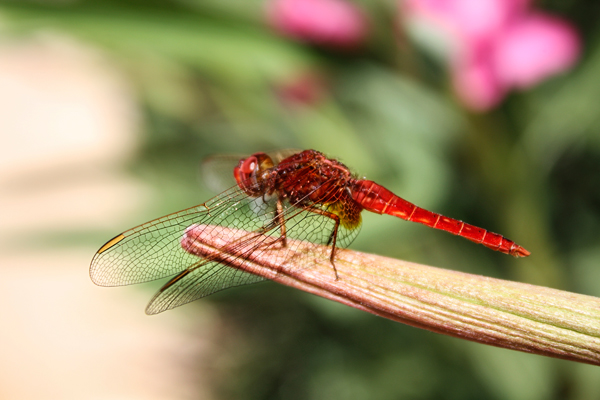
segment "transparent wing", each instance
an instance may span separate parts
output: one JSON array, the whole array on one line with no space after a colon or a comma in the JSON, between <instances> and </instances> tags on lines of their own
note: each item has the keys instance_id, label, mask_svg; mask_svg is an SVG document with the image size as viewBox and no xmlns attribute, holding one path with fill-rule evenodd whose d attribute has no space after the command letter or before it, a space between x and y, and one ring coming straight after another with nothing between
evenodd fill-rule
<instances>
[{"instance_id":1,"label":"transparent wing","mask_svg":"<svg viewBox=\"0 0 600 400\"><path fill-rule=\"evenodd\" d=\"M146 309L146 313L150 315L159 313L188 303L216 292L222 290L232 287L255 283L265 280L263 277L229 267L216 261L204 260L199 262L198 268L189 268L174 278L166 284L153 296Z\"/></svg>"},{"instance_id":2,"label":"transparent wing","mask_svg":"<svg viewBox=\"0 0 600 400\"><path fill-rule=\"evenodd\" d=\"M256 218L248 207L249 197L238 188L234 187L203 204L168 215L141 225L126 231L112 239L100 248L92 260L90 270L90 276L93 282L101 286L118 286L146 282L174 275L198 262L198 257L188 253L181 247L180 241L187 228L194 224L219 225L237 227L251 231L259 229L263 226L263 219L268 217L267 204L264 208L263 218Z\"/></svg>"},{"instance_id":3,"label":"transparent wing","mask_svg":"<svg viewBox=\"0 0 600 400\"><path fill-rule=\"evenodd\" d=\"M212 191L219 194L235 184L235 181L233 173L234 167L238 164L240 160L249 156L242 154L224 154L222 155L213 155L206 158L200 163L200 176L203 183ZM267 153L276 164L288 157L301 152L301 150L295 149L285 149Z\"/></svg>"},{"instance_id":4,"label":"transparent wing","mask_svg":"<svg viewBox=\"0 0 600 400\"><path fill-rule=\"evenodd\" d=\"M228 288L263 281L263 277L259 276L230 267L215 260L202 260L187 269L168 282L157 292L146 308L146 314L156 314L179 306ZM282 219L285 223L286 237L321 244L330 244L335 223L332 219L288 203L284 203ZM281 226L273 216L269 214L270 223L263 225L259 232L250 233L237 243L228 242L227 254L238 253L232 248L237 247L246 249L237 256L244 259L257 252L263 251L269 247L269 243L278 243L281 233ZM295 256L294 263L302 268L307 267L314 262L314 257L299 258L292 244L286 248L281 248L278 261L282 263L288 259L289 254L293 252ZM337 247L345 247L349 245L359 232L360 224L351 229L340 225L337 238ZM330 254L322 254L323 258L328 258ZM206 230L203 235L210 234ZM256 205L249 207L255 209Z\"/></svg>"},{"instance_id":5,"label":"transparent wing","mask_svg":"<svg viewBox=\"0 0 600 400\"><path fill-rule=\"evenodd\" d=\"M276 151L267 153L272 159L276 165L277 164L280 163L283 159L287 158L295 154L302 152L302 150L298 149L283 149Z\"/></svg>"},{"instance_id":6,"label":"transparent wing","mask_svg":"<svg viewBox=\"0 0 600 400\"><path fill-rule=\"evenodd\" d=\"M153 298L147 308L147 313L154 314L167 310L230 287L259 282L265 278L224 265L213 259L207 259L188 253L180 243L187 229L193 225L205 225L202 235L210 235L214 225L240 229L250 233L238 244L233 239L221 238L228 248L239 245L246 253L239 256L243 258L256 251L263 251L271 243L276 243L282 232L281 224L285 224L286 237L321 244L330 244L336 221L321 214L315 213L314 209L327 210L328 206L302 202L302 206L283 202L279 216L277 209L277 198L250 198L236 186L205 203L149 222L124 232L103 245L93 258L90 269L91 279L100 286L117 286L145 282L175 275ZM347 247L357 234L359 225L349 228L340 225L337 238L337 247ZM283 262L294 248L282 248L279 254ZM324 198L323 202L327 204L330 199Z\"/></svg>"},{"instance_id":7,"label":"transparent wing","mask_svg":"<svg viewBox=\"0 0 600 400\"><path fill-rule=\"evenodd\" d=\"M226 155L213 155L206 158L200 163L200 174L203 185L204 184L212 191L216 193L221 193L236 183L233 173L234 167L244 158L248 155L236 154L228 154Z\"/></svg>"}]
</instances>

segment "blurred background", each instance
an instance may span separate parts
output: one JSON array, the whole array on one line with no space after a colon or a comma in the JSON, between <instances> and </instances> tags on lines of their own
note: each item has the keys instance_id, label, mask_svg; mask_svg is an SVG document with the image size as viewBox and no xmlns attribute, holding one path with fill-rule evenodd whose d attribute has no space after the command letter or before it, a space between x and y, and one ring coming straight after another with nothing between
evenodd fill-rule
<instances>
[{"instance_id":1,"label":"blurred background","mask_svg":"<svg viewBox=\"0 0 600 400\"><path fill-rule=\"evenodd\" d=\"M204 202L214 195L200 180L199 165L204 156L217 153L245 154L286 148L317 149L344 162L359 175L377 181L413 203L508 236L532 252L532 257L518 260L433 229L378 215L364 215L363 230L351 248L435 266L600 296L600 4L588 1L474 0L7 0L0 2L0 303L0 399L600 399L600 368L484 346L398 324L270 282L232 289L155 317L146 317L143 309L160 282L123 288L94 287L88 276L89 263L96 250L111 237L142 222Z\"/></svg>"}]
</instances>

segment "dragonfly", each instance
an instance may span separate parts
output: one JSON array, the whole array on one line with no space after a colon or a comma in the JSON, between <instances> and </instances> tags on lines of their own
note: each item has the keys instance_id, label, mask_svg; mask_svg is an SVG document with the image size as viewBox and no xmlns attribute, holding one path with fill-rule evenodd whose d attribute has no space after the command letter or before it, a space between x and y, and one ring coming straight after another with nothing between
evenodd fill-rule
<instances>
[{"instance_id":1,"label":"dragonfly","mask_svg":"<svg viewBox=\"0 0 600 400\"><path fill-rule=\"evenodd\" d=\"M236 184L205 203L153 220L128 230L112 238L97 251L91 262L90 275L93 282L101 286L117 286L133 284L171 277L152 298L146 309L146 314L156 314L182 305L227 288L258 282L267 278L230 266L217 256L193 254L184 243L190 240L189 230L202 226L202 235L222 235L225 231L214 227L225 227L248 232L241 237L222 238L224 252L240 248L242 259L276 247L283 257L294 252L298 242L327 246L329 261L333 269L332 279L339 279L335 263L335 256L338 249L347 247L360 231L362 210L389 215L451 233L500 252L517 257L529 256L530 252L503 236L449 217L423 209L405 200L373 181L358 178L348 167L316 150L304 150L270 155L260 152L239 160L232 173Z\"/></svg>"}]
</instances>

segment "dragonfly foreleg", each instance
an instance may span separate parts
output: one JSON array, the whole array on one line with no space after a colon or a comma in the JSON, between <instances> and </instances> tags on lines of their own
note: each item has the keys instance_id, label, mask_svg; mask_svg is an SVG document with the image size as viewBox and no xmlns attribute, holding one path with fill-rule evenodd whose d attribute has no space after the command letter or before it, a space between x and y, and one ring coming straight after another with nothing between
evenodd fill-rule
<instances>
[{"instance_id":1,"label":"dragonfly foreleg","mask_svg":"<svg viewBox=\"0 0 600 400\"><path fill-rule=\"evenodd\" d=\"M281 236L280 236L283 248L287 247L287 242L286 229L283 206L281 199L278 199L276 206L276 220L279 225L281 233Z\"/></svg>"},{"instance_id":2,"label":"dragonfly foreleg","mask_svg":"<svg viewBox=\"0 0 600 400\"><path fill-rule=\"evenodd\" d=\"M269 223L258 230L254 232L259 235L264 235L268 232L278 227L279 227L280 231L280 236L266 245L271 246L278 242L282 242L282 248L287 248L287 241L285 221L284 210L282 201L278 200L276 204L275 216Z\"/></svg>"},{"instance_id":3,"label":"dragonfly foreleg","mask_svg":"<svg viewBox=\"0 0 600 400\"><path fill-rule=\"evenodd\" d=\"M331 219L334 220L334 227L332 231L328 240L327 244L332 246L330 257L330 262L334 270L336 280L340 279L339 278L336 267L334 261L336 250L336 244L338 231L340 223L340 217L333 213L318 208L306 207L302 207L307 211L322 215Z\"/></svg>"}]
</instances>

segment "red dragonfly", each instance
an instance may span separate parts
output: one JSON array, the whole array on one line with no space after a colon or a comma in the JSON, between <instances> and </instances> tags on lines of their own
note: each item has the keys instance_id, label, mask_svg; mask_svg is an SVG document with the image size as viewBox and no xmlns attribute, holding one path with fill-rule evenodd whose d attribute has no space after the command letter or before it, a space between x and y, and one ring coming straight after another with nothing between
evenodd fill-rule
<instances>
[{"instance_id":1,"label":"red dragonfly","mask_svg":"<svg viewBox=\"0 0 600 400\"><path fill-rule=\"evenodd\" d=\"M348 246L357 235L361 224L361 212L365 210L380 214L387 214L449 232L503 253L526 258L530 253L522 247L498 234L421 208L399 197L373 181L356 178L345 165L314 150L308 150L272 157L264 153L256 153L239 161L233 172L236 185L203 204L168 215L128 230L110 240L99 249L91 262L90 275L94 283L103 286L117 286L145 282L175 275L153 297L146 309L147 314L155 314L182 305L226 288L257 282L265 278L222 264L216 257L200 257L184 250L183 242L189 227L202 226L206 235L211 235L211 227L222 226L248 231L248 236L226 245L230 250L233 245L245 249L246 256L277 244L283 253L292 250L288 238L331 246L329 258L337 280L334 259L338 248Z\"/></svg>"}]
</instances>

